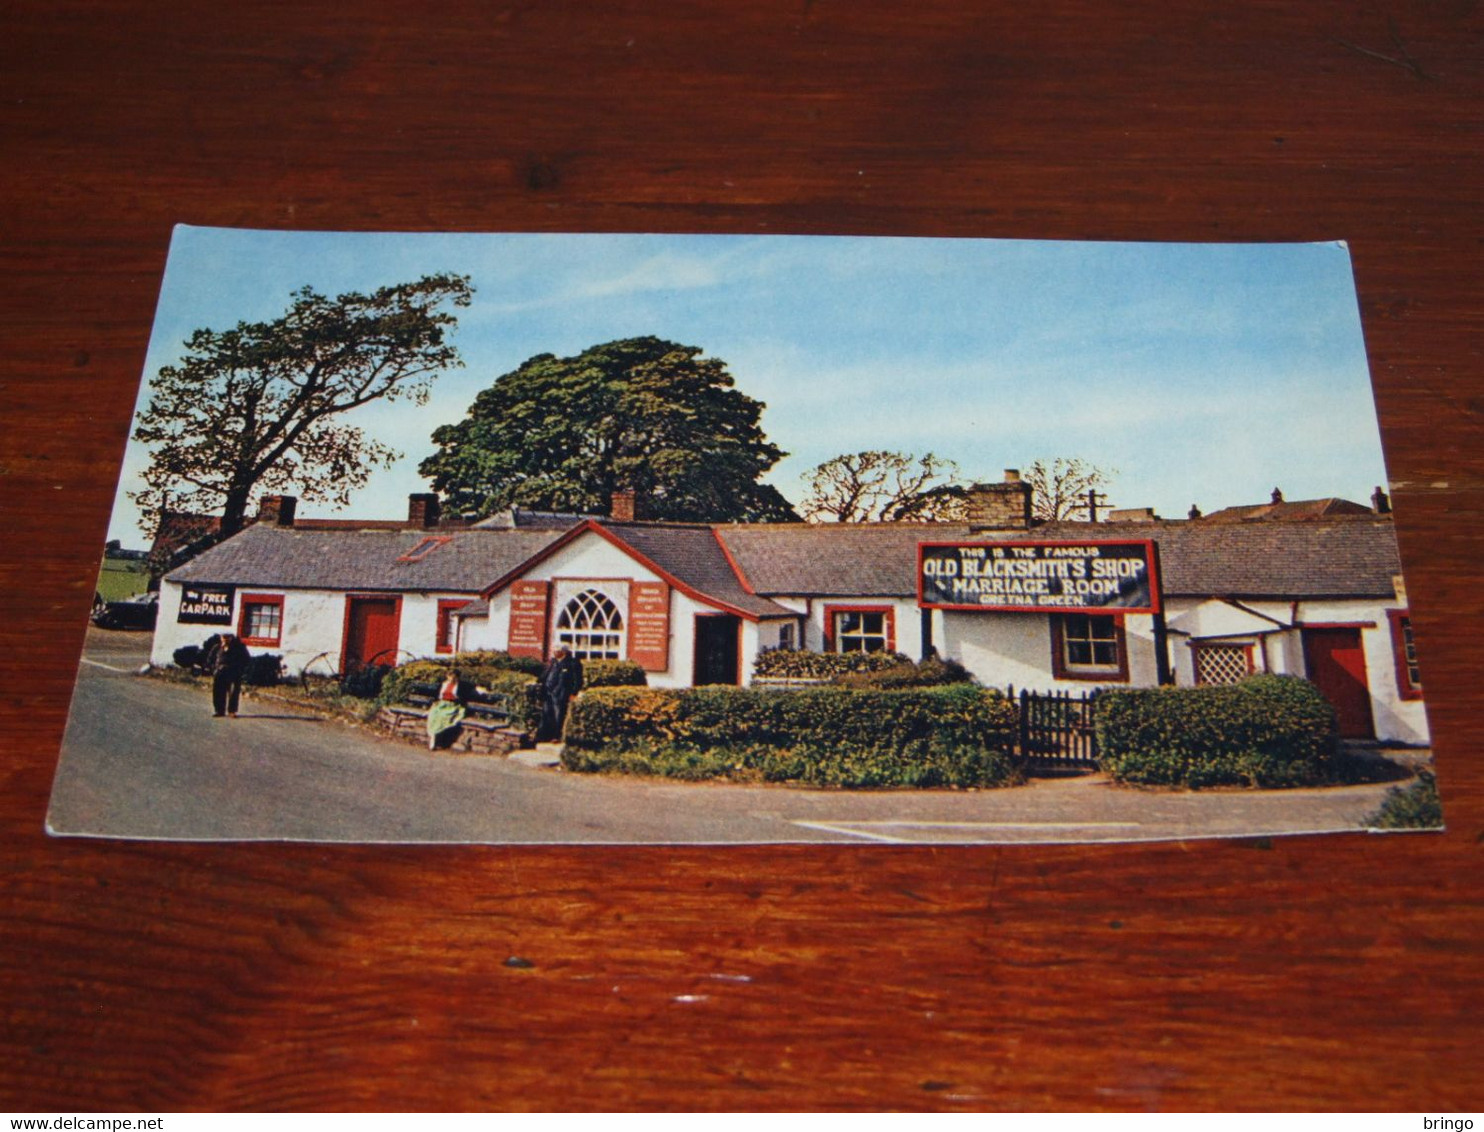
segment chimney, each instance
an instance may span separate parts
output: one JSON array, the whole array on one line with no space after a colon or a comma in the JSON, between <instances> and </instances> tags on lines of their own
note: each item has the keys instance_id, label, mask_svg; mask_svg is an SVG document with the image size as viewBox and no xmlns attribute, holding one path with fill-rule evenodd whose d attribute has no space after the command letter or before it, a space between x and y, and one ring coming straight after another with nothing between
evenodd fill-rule
<instances>
[{"instance_id":1,"label":"chimney","mask_svg":"<svg viewBox=\"0 0 1484 1132\"><path fill-rule=\"evenodd\" d=\"M1107 521L1115 523L1124 522L1153 522L1159 520L1152 507L1112 509L1107 516Z\"/></svg>"},{"instance_id":2,"label":"chimney","mask_svg":"<svg viewBox=\"0 0 1484 1132\"><path fill-rule=\"evenodd\" d=\"M1194 504L1192 504L1187 516L1189 520L1197 520L1203 517L1202 513L1198 506Z\"/></svg>"},{"instance_id":3,"label":"chimney","mask_svg":"<svg viewBox=\"0 0 1484 1132\"><path fill-rule=\"evenodd\" d=\"M641 504L637 493L633 488L612 491L610 498L610 516L613 520L621 522L632 522L640 518Z\"/></svg>"},{"instance_id":4,"label":"chimney","mask_svg":"<svg viewBox=\"0 0 1484 1132\"><path fill-rule=\"evenodd\" d=\"M1375 489L1371 497L1373 511L1377 514L1387 514L1391 512L1391 504L1387 494L1379 484Z\"/></svg>"},{"instance_id":5,"label":"chimney","mask_svg":"<svg viewBox=\"0 0 1484 1132\"><path fill-rule=\"evenodd\" d=\"M1281 489L1275 487L1271 494L1271 503L1276 505L1284 502L1284 498Z\"/></svg>"},{"instance_id":6,"label":"chimney","mask_svg":"<svg viewBox=\"0 0 1484 1132\"><path fill-rule=\"evenodd\" d=\"M266 495L261 497L256 522L284 527L294 527L297 502L297 497L286 495Z\"/></svg>"},{"instance_id":7,"label":"chimney","mask_svg":"<svg viewBox=\"0 0 1484 1132\"><path fill-rule=\"evenodd\" d=\"M972 530L1026 530L1031 526L1032 512L1032 486L1021 479L1019 471L1015 469L1006 469L1003 483L978 483L971 486L967 493L967 519Z\"/></svg>"},{"instance_id":8,"label":"chimney","mask_svg":"<svg viewBox=\"0 0 1484 1132\"><path fill-rule=\"evenodd\" d=\"M408 512L408 527L415 529L433 529L439 525L441 514L440 497L435 493L413 493L409 495Z\"/></svg>"}]
</instances>

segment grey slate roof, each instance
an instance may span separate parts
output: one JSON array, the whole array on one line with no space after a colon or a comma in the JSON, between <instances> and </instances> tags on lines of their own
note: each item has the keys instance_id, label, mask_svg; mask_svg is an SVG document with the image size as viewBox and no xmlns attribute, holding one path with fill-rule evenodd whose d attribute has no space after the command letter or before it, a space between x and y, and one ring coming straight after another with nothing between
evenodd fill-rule
<instances>
[{"instance_id":1,"label":"grey slate roof","mask_svg":"<svg viewBox=\"0 0 1484 1132\"><path fill-rule=\"evenodd\" d=\"M797 616L793 612L766 598L749 593L738 580L711 526L613 522L604 520L601 525L663 570L697 591L757 617Z\"/></svg>"},{"instance_id":2,"label":"grey slate roof","mask_svg":"<svg viewBox=\"0 0 1484 1132\"><path fill-rule=\"evenodd\" d=\"M1368 515L1286 522L1160 521L1116 524L1054 523L1025 532L973 532L962 524L768 524L718 526L600 521L604 528L686 586L755 617L793 616L770 596L851 595L865 597L910 597L916 594L917 544L922 541L1148 539L1159 543L1166 595L1298 598L1388 596L1401 569L1391 518ZM339 590L477 593L562 538L563 529L483 529L395 530L298 529L256 524L167 575L170 581ZM413 562L399 561L429 537L447 539ZM720 542L743 573L739 580Z\"/></svg>"},{"instance_id":3,"label":"grey slate roof","mask_svg":"<svg viewBox=\"0 0 1484 1132\"><path fill-rule=\"evenodd\" d=\"M724 526L718 529L750 585L758 594L913 596L916 592L916 548L918 541L1001 540L1150 540L1159 543L1165 594L1173 596L1231 596L1284 598L1390 596L1393 576L1402 572L1391 519L1358 516L1301 522L1217 523L1165 521L1119 524L1053 523L1025 532L971 532L966 526L945 524L776 525Z\"/></svg>"},{"instance_id":4,"label":"grey slate roof","mask_svg":"<svg viewBox=\"0 0 1484 1132\"><path fill-rule=\"evenodd\" d=\"M906 523L855 524L850 523L725 525L717 528L750 587L758 594L801 595L907 596L916 594L917 545L921 541L955 541L976 538L965 525Z\"/></svg>"},{"instance_id":5,"label":"grey slate roof","mask_svg":"<svg viewBox=\"0 0 1484 1132\"><path fill-rule=\"evenodd\" d=\"M476 592L561 537L561 530L508 530L486 531L467 529L403 530L306 530L255 524L170 573L167 580L269 587L416 592ZM430 536L449 539L412 562L398 561Z\"/></svg>"}]
</instances>

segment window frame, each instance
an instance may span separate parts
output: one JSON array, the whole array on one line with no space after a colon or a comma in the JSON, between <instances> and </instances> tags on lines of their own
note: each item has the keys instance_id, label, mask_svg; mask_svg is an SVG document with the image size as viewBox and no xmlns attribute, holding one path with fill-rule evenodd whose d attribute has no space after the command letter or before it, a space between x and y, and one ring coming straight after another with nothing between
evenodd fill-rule
<instances>
[{"instance_id":1,"label":"window frame","mask_svg":"<svg viewBox=\"0 0 1484 1132\"><path fill-rule=\"evenodd\" d=\"M579 660L625 659L627 655L628 625L625 612L614 598L595 586L588 585L571 596L554 611L552 640L554 648L566 647ZM573 624L563 627L562 618L587 595L592 595L611 609L616 621L616 628L612 623L597 630L590 624L580 628ZM592 645L595 635L613 639L613 646L610 650L606 644L595 653ZM586 643L578 644L577 637L585 638Z\"/></svg>"},{"instance_id":2,"label":"window frame","mask_svg":"<svg viewBox=\"0 0 1484 1132\"><path fill-rule=\"evenodd\" d=\"M284 614L285 594L243 593L239 601L238 624L238 636L244 644L262 647L279 647L282 641ZM249 606L272 606L277 608L277 633L273 637L252 635L248 632L249 622Z\"/></svg>"},{"instance_id":3,"label":"window frame","mask_svg":"<svg viewBox=\"0 0 1484 1132\"><path fill-rule=\"evenodd\" d=\"M419 562L439 547L452 541L452 536L427 536L422 539L404 554L397 558L397 562Z\"/></svg>"},{"instance_id":4,"label":"window frame","mask_svg":"<svg viewBox=\"0 0 1484 1132\"><path fill-rule=\"evenodd\" d=\"M1424 698L1424 686L1416 656L1415 637L1408 608L1387 610L1398 693L1402 700L1420 700ZM1407 638L1412 636L1410 660L1407 656ZM1411 674L1415 668L1418 674L1414 681Z\"/></svg>"},{"instance_id":5,"label":"window frame","mask_svg":"<svg viewBox=\"0 0 1484 1132\"><path fill-rule=\"evenodd\" d=\"M895 607L891 605L873 604L830 604L823 607L825 652L844 653L840 646L840 635L837 625L837 617L851 614L882 615L882 632L878 634L858 633L851 636L881 636L883 640L883 652L892 653L896 652Z\"/></svg>"},{"instance_id":6,"label":"window frame","mask_svg":"<svg viewBox=\"0 0 1484 1132\"><path fill-rule=\"evenodd\" d=\"M1106 683L1129 683L1129 667L1125 619L1123 614L1067 613L1049 615L1053 677L1058 680ZM1116 663L1109 665L1085 665L1071 663L1066 655L1067 635L1067 624L1073 617L1084 617L1090 620L1105 620L1111 623L1113 630L1112 642L1116 651Z\"/></svg>"},{"instance_id":7,"label":"window frame","mask_svg":"<svg viewBox=\"0 0 1484 1132\"><path fill-rule=\"evenodd\" d=\"M452 612L470 603L474 598L441 598L437 600L437 608L435 630L435 653L439 655L448 655L456 652L457 640L457 632Z\"/></svg>"},{"instance_id":8,"label":"window frame","mask_svg":"<svg viewBox=\"0 0 1484 1132\"><path fill-rule=\"evenodd\" d=\"M1200 653L1204 650L1227 649L1239 649L1243 652L1245 661L1245 672L1243 678L1255 674L1255 644L1244 641L1221 641L1190 641L1192 674L1194 685L1200 687L1227 686L1220 684L1215 684L1202 680L1201 675Z\"/></svg>"}]
</instances>

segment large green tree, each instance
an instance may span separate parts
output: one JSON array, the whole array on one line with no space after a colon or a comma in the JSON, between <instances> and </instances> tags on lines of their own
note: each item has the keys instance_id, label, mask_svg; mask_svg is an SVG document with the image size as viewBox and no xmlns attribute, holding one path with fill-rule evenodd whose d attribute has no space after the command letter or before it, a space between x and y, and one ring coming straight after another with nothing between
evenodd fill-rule
<instances>
[{"instance_id":1,"label":"large green tree","mask_svg":"<svg viewBox=\"0 0 1484 1132\"><path fill-rule=\"evenodd\" d=\"M241 322L230 330L199 329L188 339L180 364L163 367L152 383L150 401L136 423L134 438L150 448L151 462L143 474L145 488L130 493L149 521L166 510L220 511L223 535L241 529L251 500L258 492L291 490L306 499L343 506L377 466L387 466L400 455L342 420L344 414L371 401L404 399L423 404L436 375L463 363L446 337L457 318L447 307L467 307L473 290L466 276L438 274L364 293L347 293L331 299L307 287L295 292L285 315L268 322Z\"/></svg>"},{"instance_id":2,"label":"large green tree","mask_svg":"<svg viewBox=\"0 0 1484 1132\"><path fill-rule=\"evenodd\" d=\"M593 346L576 357L560 358L547 353L531 358L478 395L464 421L437 429L432 437L439 450L419 466L456 512L473 517L508 507L604 514L615 491L632 490L646 503L648 518L693 521L771 521L797 518L778 490L757 481L784 453L766 439L759 424L763 404L738 391L724 361L702 357L702 349L643 336Z\"/></svg>"}]
</instances>

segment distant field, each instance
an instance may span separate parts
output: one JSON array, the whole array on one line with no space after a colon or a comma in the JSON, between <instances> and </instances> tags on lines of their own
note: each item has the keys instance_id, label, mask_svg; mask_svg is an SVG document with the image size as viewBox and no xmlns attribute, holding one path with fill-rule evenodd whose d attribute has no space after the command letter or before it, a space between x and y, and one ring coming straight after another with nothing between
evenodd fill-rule
<instances>
[{"instance_id":1,"label":"distant field","mask_svg":"<svg viewBox=\"0 0 1484 1132\"><path fill-rule=\"evenodd\" d=\"M142 561L104 559L97 582L97 591L105 601L118 601L145 591L149 580L146 564Z\"/></svg>"}]
</instances>

